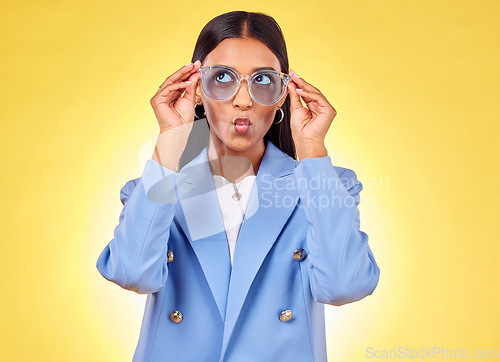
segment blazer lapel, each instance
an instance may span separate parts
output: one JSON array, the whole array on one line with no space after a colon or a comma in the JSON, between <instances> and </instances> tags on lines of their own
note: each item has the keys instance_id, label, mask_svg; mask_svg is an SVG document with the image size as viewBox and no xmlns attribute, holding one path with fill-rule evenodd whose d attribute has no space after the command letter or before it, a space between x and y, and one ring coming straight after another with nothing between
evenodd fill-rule
<instances>
[{"instance_id":1,"label":"blazer lapel","mask_svg":"<svg viewBox=\"0 0 500 362\"><path fill-rule=\"evenodd\" d=\"M225 320L227 297L231 267L228 243L213 180L208 163L207 146L203 151L193 160L181 169L183 184L177 188L182 212L175 215L180 226L190 243L197 257L219 310L222 320Z\"/></svg>"},{"instance_id":2,"label":"blazer lapel","mask_svg":"<svg viewBox=\"0 0 500 362\"><path fill-rule=\"evenodd\" d=\"M245 216L237 240L229 287L222 353L223 358L244 302L253 281L267 255L296 206L299 196L296 187L285 187L293 182L293 171L296 165L297 161L286 155L271 142L267 140L265 153L260 165Z\"/></svg>"},{"instance_id":3,"label":"blazer lapel","mask_svg":"<svg viewBox=\"0 0 500 362\"><path fill-rule=\"evenodd\" d=\"M223 356L228 345L243 304L252 283L264 260L296 206L299 196L295 187L285 187L293 181L293 171L298 162L285 154L270 141L266 141L266 148L256 178L237 240L232 269L231 267L228 243L213 180L208 162L208 146L193 160L181 169L183 187L177 187L182 213L175 214L179 224L194 250L218 307L221 316L225 324L223 343Z\"/></svg>"}]
</instances>

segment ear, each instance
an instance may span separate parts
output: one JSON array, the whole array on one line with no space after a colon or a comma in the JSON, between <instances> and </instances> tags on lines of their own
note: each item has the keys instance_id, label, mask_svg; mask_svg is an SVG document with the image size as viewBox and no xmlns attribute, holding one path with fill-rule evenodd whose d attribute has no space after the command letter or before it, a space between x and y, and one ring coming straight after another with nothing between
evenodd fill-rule
<instances>
[{"instance_id":1,"label":"ear","mask_svg":"<svg viewBox=\"0 0 500 362\"><path fill-rule=\"evenodd\" d=\"M201 85L200 81L199 81L196 86L195 93L195 103L200 105L204 104L203 103L201 95L202 92Z\"/></svg>"},{"instance_id":2,"label":"ear","mask_svg":"<svg viewBox=\"0 0 500 362\"><path fill-rule=\"evenodd\" d=\"M282 98L278 103L278 108L281 108L286 100L286 98L288 95L288 88L286 88L286 90Z\"/></svg>"}]
</instances>

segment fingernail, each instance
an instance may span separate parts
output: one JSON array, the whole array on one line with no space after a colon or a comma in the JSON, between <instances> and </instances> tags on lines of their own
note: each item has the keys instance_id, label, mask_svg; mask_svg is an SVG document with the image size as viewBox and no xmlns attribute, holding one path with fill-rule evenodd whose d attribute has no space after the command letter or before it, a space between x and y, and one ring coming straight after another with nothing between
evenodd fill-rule
<instances>
[{"instance_id":1,"label":"fingernail","mask_svg":"<svg viewBox=\"0 0 500 362\"><path fill-rule=\"evenodd\" d=\"M302 92L303 90L299 88L297 88L296 91Z\"/></svg>"},{"instance_id":2,"label":"fingernail","mask_svg":"<svg viewBox=\"0 0 500 362\"><path fill-rule=\"evenodd\" d=\"M185 67L190 65L194 63L191 62L187 64L186 63Z\"/></svg>"},{"instance_id":3,"label":"fingernail","mask_svg":"<svg viewBox=\"0 0 500 362\"><path fill-rule=\"evenodd\" d=\"M196 63L200 63L201 65L201 61L199 59L194 62Z\"/></svg>"},{"instance_id":4,"label":"fingernail","mask_svg":"<svg viewBox=\"0 0 500 362\"><path fill-rule=\"evenodd\" d=\"M193 83L190 81L185 81L185 83L189 84Z\"/></svg>"},{"instance_id":5,"label":"fingernail","mask_svg":"<svg viewBox=\"0 0 500 362\"><path fill-rule=\"evenodd\" d=\"M295 71L291 70L290 72L294 75L299 78L301 78Z\"/></svg>"}]
</instances>

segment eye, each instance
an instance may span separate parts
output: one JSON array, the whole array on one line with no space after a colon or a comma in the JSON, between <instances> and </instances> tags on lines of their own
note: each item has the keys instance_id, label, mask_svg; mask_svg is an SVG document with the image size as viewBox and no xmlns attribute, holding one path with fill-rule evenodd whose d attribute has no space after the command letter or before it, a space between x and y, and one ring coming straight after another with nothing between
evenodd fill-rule
<instances>
[{"instance_id":1,"label":"eye","mask_svg":"<svg viewBox=\"0 0 500 362\"><path fill-rule=\"evenodd\" d=\"M215 75L215 79L217 82L224 83L228 83L233 81L233 77L227 72L225 71L220 71Z\"/></svg>"},{"instance_id":2,"label":"eye","mask_svg":"<svg viewBox=\"0 0 500 362\"><path fill-rule=\"evenodd\" d=\"M267 85L272 83L272 79L270 75L264 74L259 74L254 78L254 82L260 85Z\"/></svg>"}]
</instances>

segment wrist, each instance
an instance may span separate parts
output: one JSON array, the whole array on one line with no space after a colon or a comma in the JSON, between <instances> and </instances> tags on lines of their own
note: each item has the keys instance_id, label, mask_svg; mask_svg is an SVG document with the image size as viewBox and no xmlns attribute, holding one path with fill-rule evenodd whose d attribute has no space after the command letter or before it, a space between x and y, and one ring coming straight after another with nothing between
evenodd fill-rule
<instances>
[{"instance_id":1,"label":"wrist","mask_svg":"<svg viewBox=\"0 0 500 362\"><path fill-rule=\"evenodd\" d=\"M159 134L156 141L155 149L152 156L152 159L161 165L172 170L176 170L181 157L186 147L189 136L189 134L168 131Z\"/></svg>"},{"instance_id":2,"label":"wrist","mask_svg":"<svg viewBox=\"0 0 500 362\"><path fill-rule=\"evenodd\" d=\"M317 158L327 156L328 152L323 142L306 142L304 143L297 143L296 148L297 155L301 161L306 158Z\"/></svg>"}]
</instances>

